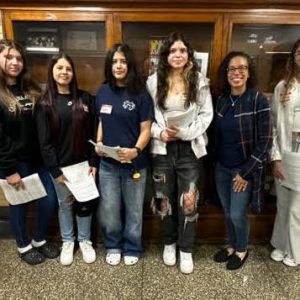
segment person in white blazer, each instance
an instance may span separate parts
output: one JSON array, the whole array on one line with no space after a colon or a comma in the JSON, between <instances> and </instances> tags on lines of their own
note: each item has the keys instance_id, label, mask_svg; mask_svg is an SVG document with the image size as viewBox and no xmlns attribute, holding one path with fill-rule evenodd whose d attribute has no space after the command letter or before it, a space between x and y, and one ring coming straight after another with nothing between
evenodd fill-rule
<instances>
[{"instance_id":1,"label":"person in white blazer","mask_svg":"<svg viewBox=\"0 0 300 300\"><path fill-rule=\"evenodd\" d=\"M285 78L276 85L274 93L274 98L272 102L272 111L274 123L273 133L274 137L271 157L275 179L276 192L277 196L277 212L275 220L271 242L275 249L271 253L271 258L276 261L282 261L286 266L295 267L300 264L300 191L299 187L300 171L287 170L291 162L295 169L300 169L300 72L300 38L293 46L288 60ZM294 185L291 181L299 183ZM292 159L287 158L292 156Z\"/></svg>"}]
</instances>

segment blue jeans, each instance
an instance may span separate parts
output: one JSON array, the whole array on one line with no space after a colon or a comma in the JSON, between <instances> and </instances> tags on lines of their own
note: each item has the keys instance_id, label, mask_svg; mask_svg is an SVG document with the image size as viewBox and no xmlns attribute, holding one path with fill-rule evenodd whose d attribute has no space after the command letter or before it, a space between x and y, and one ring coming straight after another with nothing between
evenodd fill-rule
<instances>
[{"instance_id":1,"label":"blue jeans","mask_svg":"<svg viewBox=\"0 0 300 300\"><path fill-rule=\"evenodd\" d=\"M33 239L38 242L46 239L46 235L50 221L51 221L57 204L57 200L54 188L48 172L43 168L39 166L35 166L31 164L22 162L17 164L17 171L22 178L33 174L37 172L47 192L47 196L37 200L33 201L37 207L37 218L33 235ZM25 204L10 205L10 221L13 232L15 236L16 241L18 248L22 248L27 246L31 243L31 239L29 239L27 230L26 225L27 209L30 203L23 203ZM4 172L0 171L0 179L6 179Z\"/></svg>"},{"instance_id":2,"label":"blue jeans","mask_svg":"<svg viewBox=\"0 0 300 300\"><path fill-rule=\"evenodd\" d=\"M142 244L141 240L143 215L143 206L146 181L146 169L140 169L141 177L138 181L132 180L132 170L124 168L122 165L115 165L107 162L101 161L99 170L100 202L98 213L102 229L105 246L108 252L123 253L123 255L135 256L139 257L142 251Z\"/></svg>"},{"instance_id":3,"label":"blue jeans","mask_svg":"<svg viewBox=\"0 0 300 300\"><path fill-rule=\"evenodd\" d=\"M249 179L246 190L243 192L233 192L233 179L239 171L237 168L226 168L219 163L217 163L215 170L215 177L217 192L223 207L225 215L228 239L229 245L239 252L243 252L247 249L249 234L249 223L247 215L247 210L249 202L251 197L252 189L252 183Z\"/></svg>"},{"instance_id":4,"label":"blue jeans","mask_svg":"<svg viewBox=\"0 0 300 300\"><path fill-rule=\"evenodd\" d=\"M59 206L59 221L61 237L63 242L71 241L75 241L74 224L74 214L73 210L74 204L75 199L74 199L73 195L67 187L59 184L52 178L57 195ZM78 241L90 240L92 215L84 217L80 217L76 215Z\"/></svg>"},{"instance_id":5,"label":"blue jeans","mask_svg":"<svg viewBox=\"0 0 300 300\"><path fill-rule=\"evenodd\" d=\"M199 192L197 187L197 183L200 175L202 160L197 158L192 150L190 142L181 141L167 143L167 155L156 155L153 159L153 174L154 196L152 204L152 209L162 216L163 237L163 243L166 245L177 243L180 250L191 253L193 249L196 231L196 222L198 217L197 206L198 196ZM186 193L194 193L194 198L193 207L187 211L184 199Z\"/></svg>"}]
</instances>

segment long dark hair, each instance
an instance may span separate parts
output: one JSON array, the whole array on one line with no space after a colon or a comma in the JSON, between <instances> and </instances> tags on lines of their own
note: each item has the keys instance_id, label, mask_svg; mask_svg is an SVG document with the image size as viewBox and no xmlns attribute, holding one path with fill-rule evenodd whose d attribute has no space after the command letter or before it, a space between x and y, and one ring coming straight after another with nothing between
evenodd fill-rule
<instances>
[{"instance_id":1,"label":"long dark hair","mask_svg":"<svg viewBox=\"0 0 300 300\"><path fill-rule=\"evenodd\" d=\"M246 88L254 88L256 84L256 76L255 67L253 61L249 55L244 52L240 51L233 51L229 53L228 53L226 57L225 57L219 67L218 72L218 94L221 95L229 95L231 92L231 87L227 80L228 67L231 60L232 59L236 57L242 57L247 60L248 66L249 77L247 80L246 84Z\"/></svg>"},{"instance_id":2,"label":"long dark hair","mask_svg":"<svg viewBox=\"0 0 300 300\"><path fill-rule=\"evenodd\" d=\"M49 64L48 69L48 73L47 86L44 95L39 103L43 108L49 116L52 140L57 147L58 137L57 132L59 132L60 126L60 122L55 102L55 100L58 94L57 84L53 76L53 69L58 60L63 58L68 61L71 66L73 73L73 77L69 85L70 93L73 105L72 106L72 117L73 139L73 150L76 155L84 154L87 149L87 135L89 131L89 124L88 115L84 111L82 100L79 96L79 92L77 84L77 79L74 65L73 61L70 56L63 52L62 52L52 57Z\"/></svg>"},{"instance_id":3,"label":"long dark hair","mask_svg":"<svg viewBox=\"0 0 300 300\"><path fill-rule=\"evenodd\" d=\"M37 83L33 80L30 74L27 69L27 63L26 59L25 52L21 45L16 42L12 40L6 39L0 39L0 53L8 47L8 53L13 49L17 50L20 54L22 58L23 62L23 68L17 79L17 83L20 87L21 91L35 104L35 103L41 94L41 90ZM11 111L17 112L20 108L18 102L13 95L9 90L7 83L7 76L4 70L0 67L0 100L5 106L10 108L10 112Z\"/></svg>"},{"instance_id":4,"label":"long dark hair","mask_svg":"<svg viewBox=\"0 0 300 300\"><path fill-rule=\"evenodd\" d=\"M298 39L294 44L290 53L287 61L285 77L284 77L286 89L285 92L286 95L289 90L290 90L293 81L297 75L298 71L298 67L295 61L295 54L297 50L300 46L300 39Z\"/></svg>"},{"instance_id":5,"label":"long dark hair","mask_svg":"<svg viewBox=\"0 0 300 300\"><path fill-rule=\"evenodd\" d=\"M126 58L127 66L128 71L125 80L125 89L131 94L136 94L140 92L144 85L138 73L137 68L136 62L134 56L133 50L126 44L117 43L108 51L106 56L105 63L105 83L109 84L111 88L115 89L117 86L116 79L113 75L112 71L113 59L115 52L122 52Z\"/></svg>"},{"instance_id":6,"label":"long dark hair","mask_svg":"<svg viewBox=\"0 0 300 300\"><path fill-rule=\"evenodd\" d=\"M157 71L157 103L160 108L165 110L165 100L167 96L169 88L168 80L171 69L171 67L168 62L168 58L170 51L171 46L177 41L182 41L187 48L188 56L188 61L185 67L187 71L184 74L184 79L186 91L187 91L186 104L188 106L192 103L196 102L197 97L198 77L198 66L194 58L194 52L191 46L188 41L184 38L183 34L176 32L172 32L167 38L164 42L160 49L159 56L159 61Z\"/></svg>"}]
</instances>

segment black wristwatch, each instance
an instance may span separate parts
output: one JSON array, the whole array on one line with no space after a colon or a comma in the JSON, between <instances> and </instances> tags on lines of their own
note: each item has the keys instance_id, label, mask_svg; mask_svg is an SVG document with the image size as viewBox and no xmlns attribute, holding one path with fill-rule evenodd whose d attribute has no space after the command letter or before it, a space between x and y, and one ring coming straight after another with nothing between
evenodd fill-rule
<instances>
[{"instance_id":1,"label":"black wristwatch","mask_svg":"<svg viewBox=\"0 0 300 300\"><path fill-rule=\"evenodd\" d=\"M140 155L142 151L141 148L140 148L136 146L133 147L137 150L138 157Z\"/></svg>"}]
</instances>

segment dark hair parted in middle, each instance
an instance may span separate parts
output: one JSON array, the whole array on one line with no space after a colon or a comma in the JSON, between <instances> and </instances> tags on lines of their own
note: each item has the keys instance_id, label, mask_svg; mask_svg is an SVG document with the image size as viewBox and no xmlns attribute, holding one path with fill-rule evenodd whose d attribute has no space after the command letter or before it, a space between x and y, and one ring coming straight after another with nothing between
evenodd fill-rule
<instances>
[{"instance_id":1,"label":"dark hair parted in middle","mask_svg":"<svg viewBox=\"0 0 300 300\"><path fill-rule=\"evenodd\" d=\"M116 80L114 76L112 70L114 53L118 52L122 53L125 57L127 66L127 74L125 80L125 89L131 94L136 94L140 92L144 87L144 85L138 73L137 68L136 62L134 56L133 50L126 44L117 43L108 51L106 56L105 63L105 79L104 83L108 83L113 90L117 87Z\"/></svg>"},{"instance_id":2,"label":"dark hair parted in middle","mask_svg":"<svg viewBox=\"0 0 300 300\"><path fill-rule=\"evenodd\" d=\"M231 92L231 87L227 79L228 67L231 60L236 57L241 57L245 59L247 61L248 67L249 78L247 79L246 88L254 88L256 84L256 76L255 67L252 59L249 55L244 52L240 51L233 51L229 53L228 53L226 57L225 57L219 67L218 72L218 93L224 95L229 95Z\"/></svg>"},{"instance_id":3,"label":"dark hair parted in middle","mask_svg":"<svg viewBox=\"0 0 300 300\"><path fill-rule=\"evenodd\" d=\"M86 142L90 124L88 117L88 114L85 113L82 101L79 96L78 92L77 79L74 64L72 59L68 55L61 51L59 54L53 56L50 61L48 68L48 75L46 91L41 99L38 104L40 106L47 112L49 116L52 139L55 144L57 143L58 132L60 127L60 122L58 114L55 103L55 99L59 93L58 94L57 84L53 76L53 69L56 63L61 59L65 59L71 65L73 76L69 86L70 93L72 101L72 118L73 138L73 149L76 154L79 154L86 150L87 144Z\"/></svg>"},{"instance_id":4,"label":"dark hair parted in middle","mask_svg":"<svg viewBox=\"0 0 300 300\"><path fill-rule=\"evenodd\" d=\"M192 103L196 102L197 97L198 79L198 66L195 60L194 55L194 51L188 41L184 38L183 34L176 32L172 32L167 38L164 42L160 49L159 54L159 61L157 71L157 102L159 107L165 110L165 100L168 94L169 86L169 82L168 80L170 72L172 68L168 62L168 57L170 53L170 48L176 41L180 41L184 44L187 49L188 57L188 61L186 65L183 73L186 92L186 105L187 107Z\"/></svg>"}]
</instances>

